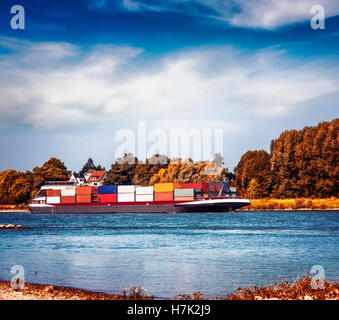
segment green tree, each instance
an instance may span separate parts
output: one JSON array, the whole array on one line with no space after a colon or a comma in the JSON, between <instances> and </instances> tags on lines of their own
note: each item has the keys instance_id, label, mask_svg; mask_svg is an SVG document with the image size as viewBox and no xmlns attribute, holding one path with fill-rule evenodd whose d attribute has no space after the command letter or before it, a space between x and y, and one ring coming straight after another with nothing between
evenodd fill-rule
<instances>
[{"instance_id":1,"label":"green tree","mask_svg":"<svg viewBox=\"0 0 339 320\"><path fill-rule=\"evenodd\" d=\"M89 158L85 164L83 166L80 172L82 175L91 169L93 169L97 171L104 171L105 169L105 167L102 167L100 164L96 166L92 158Z\"/></svg>"}]
</instances>

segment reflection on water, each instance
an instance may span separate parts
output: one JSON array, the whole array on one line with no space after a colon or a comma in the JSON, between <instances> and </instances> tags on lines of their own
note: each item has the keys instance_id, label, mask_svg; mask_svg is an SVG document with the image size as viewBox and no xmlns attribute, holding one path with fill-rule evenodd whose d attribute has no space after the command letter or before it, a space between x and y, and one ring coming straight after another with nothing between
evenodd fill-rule
<instances>
[{"instance_id":1,"label":"reflection on water","mask_svg":"<svg viewBox=\"0 0 339 320\"><path fill-rule=\"evenodd\" d=\"M170 298L180 293L191 293L198 290L209 296L224 296L240 286L271 284L283 278L293 279L308 273L313 265L322 265L325 269L327 280L338 280L338 258L339 212L246 212L215 214L193 214L161 215L141 214L119 215L43 215L21 214L0 214L0 224L21 224L33 228L18 230L0 230L0 279L11 280L10 268L15 264L24 265L26 281L30 282L69 286L111 293L118 293L132 285L143 287L149 293L157 297Z\"/></svg>"}]
</instances>

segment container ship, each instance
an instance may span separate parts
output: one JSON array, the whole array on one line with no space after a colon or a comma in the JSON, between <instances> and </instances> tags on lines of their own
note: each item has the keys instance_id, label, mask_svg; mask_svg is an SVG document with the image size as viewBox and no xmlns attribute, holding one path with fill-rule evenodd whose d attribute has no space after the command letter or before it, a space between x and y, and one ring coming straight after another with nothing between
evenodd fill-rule
<instances>
[{"instance_id":1,"label":"container ship","mask_svg":"<svg viewBox=\"0 0 339 320\"><path fill-rule=\"evenodd\" d=\"M243 199L237 195L235 188L230 188L228 183L158 183L153 186L121 185L93 186L77 186L71 182L47 182L32 201L29 206L32 213L51 214L100 214L139 213L190 213L213 212L223 212L232 211L250 204L250 199Z\"/></svg>"}]
</instances>

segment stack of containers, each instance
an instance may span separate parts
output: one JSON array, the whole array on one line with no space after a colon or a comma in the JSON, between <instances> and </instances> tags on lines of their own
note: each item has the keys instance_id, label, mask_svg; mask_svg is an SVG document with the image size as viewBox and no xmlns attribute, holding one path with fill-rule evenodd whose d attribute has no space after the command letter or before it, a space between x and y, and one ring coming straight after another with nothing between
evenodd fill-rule
<instances>
[{"instance_id":1,"label":"stack of containers","mask_svg":"<svg viewBox=\"0 0 339 320\"><path fill-rule=\"evenodd\" d=\"M107 203L116 202L117 200L117 187L114 185L111 185L107 186L99 186L98 189L98 199L99 203Z\"/></svg>"},{"instance_id":2,"label":"stack of containers","mask_svg":"<svg viewBox=\"0 0 339 320\"><path fill-rule=\"evenodd\" d=\"M174 200L173 196L174 184L172 183L158 183L154 185L154 201L172 201Z\"/></svg>"},{"instance_id":3,"label":"stack of containers","mask_svg":"<svg viewBox=\"0 0 339 320\"><path fill-rule=\"evenodd\" d=\"M117 200L119 202L135 202L135 186L133 185L119 185L117 191L118 191Z\"/></svg>"},{"instance_id":4,"label":"stack of containers","mask_svg":"<svg viewBox=\"0 0 339 320\"><path fill-rule=\"evenodd\" d=\"M194 196L197 197L203 197L206 192L208 197L208 183L183 183L185 184L181 184L181 189L194 189Z\"/></svg>"},{"instance_id":5,"label":"stack of containers","mask_svg":"<svg viewBox=\"0 0 339 320\"><path fill-rule=\"evenodd\" d=\"M96 196L97 194L97 189L96 187L92 187L84 186L85 187L80 187L76 188L76 202L79 203L91 203L92 201L92 197Z\"/></svg>"},{"instance_id":6,"label":"stack of containers","mask_svg":"<svg viewBox=\"0 0 339 320\"><path fill-rule=\"evenodd\" d=\"M75 188L66 188L61 190L61 203L64 204L75 204L76 202L76 192Z\"/></svg>"},{"instance_id":7,"label":"stack of containers","mask_svg":"<svg viewBox=\"0 0 339 320\"><path fill-rule=\"evenodd\" d=\"M220 191L223 187L223 183L209 183L208 186L208 192L209 196L218 196L218 195Z\"/></svg>"},{"instance_id":8,"label":"stack of containers","mask_svg":"<svg viewBox=\"0 0 339 320\"><path fill-rule=\"evenodd\" d=\"M154 188L153 186L143 187L139 186L135 188L136 197L135 201L138 202L153 202L154 200Z\"/></svg>"},{"instance_id":9,"label":"stack of containers","mask_svg":"<svg viewBox=\"0 0 339 320\"><path fill-rule=\"evenodd\" d=\"M183 188L185 189L175 189L174 192L174 200L177 201L193 201L194 199L195 194L195 190L193 188L189 189Z\"/></svg>"},{"instance_id":10,"label":"stack of containers","mask_svg":"<svg viewBox=\"0 0 339 320\"><path fill-rule=\"evenodd\" d=\"M50 190L46 190L46 197L47 195L46 202L48 204L60 204L60 202L61 190L49 189Z\"/></svg>"}]
</instances>

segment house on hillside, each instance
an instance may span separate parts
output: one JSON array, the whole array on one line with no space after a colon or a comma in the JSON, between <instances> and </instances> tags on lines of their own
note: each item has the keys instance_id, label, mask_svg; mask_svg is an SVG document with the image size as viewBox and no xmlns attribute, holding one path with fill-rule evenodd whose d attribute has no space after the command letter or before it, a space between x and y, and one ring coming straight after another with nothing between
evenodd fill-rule
<instances>
[{"instance_id":1,"label":"house on hillside","mask_svg":"<svg viewBox=\"0 0 339 320\"><path fill-rule=\"evenodd\" d=\"M84 173L84 177L86 181L87 181L92 174L95 170L96 169L90 169Z\"/></svg>"},{"instance_id":2,"label":"house on hillside","mask_svg":"<svg viewBox=\"0 0 339 320\"><path fill-rule=\"evenodd\" d=\"M83 174L79 173L77 173L73 172L69 180L70 182L74 182L77 186L79 186L83 185L86 181L86 180Z\"/></svg>"},{"instance_id":3,"label":"house on hillside","mask_svg":"<svg viewBox=\"0 0 339 320\"><path fill-rule=\"evenodd\" d=\"M90 186L101 186L103 183L103 181L106 176L107 171L93 171L91 175L86 180L86 184L88 184Z\"/></svg>"}]
</instances>

